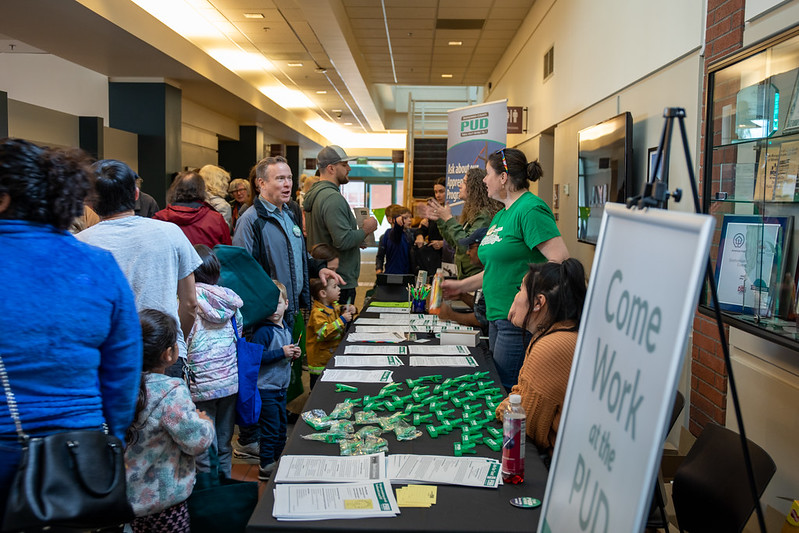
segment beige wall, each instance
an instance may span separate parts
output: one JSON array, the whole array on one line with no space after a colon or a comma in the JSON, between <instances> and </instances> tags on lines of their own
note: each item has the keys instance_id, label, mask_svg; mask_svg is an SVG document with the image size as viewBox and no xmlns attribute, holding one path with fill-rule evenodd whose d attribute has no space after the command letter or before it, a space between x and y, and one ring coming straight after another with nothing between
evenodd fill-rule
<instances>
[{"instance_id":1,"label":"beige wall","mask_svg":"<svg viewBox=\"0 0 799 533\"><path fill-rule=\"evenodd\" d=\"M78 116L22 102L8 98L8 120L9 136L27 139L35 143L42 145L64 147L73 147L79 145L79 125Z\"/></svg>"},{"instance_id":2,"label":"beige wall","mask_svg":"<svg viewBox=\"0 0 799 533\"><path fill-rule=\"evenodd\" d=\"M106 127L104 130L104 157L110 159L116 159L124 162L129 165L132 169L138 173L138 137L136 134L112 128Z\"/></svg>"},{"instance_id":3,"label":"beige wall","mask_svg":"<svg viewBox=\"0 0 799 533\"><path fill-rule=\"evenodd\" d=\"M9 93L7 98L78 116L100 116L108 125L108 86L107 77L78 65L49 54L22 53L2 53L0 57L0 90Z\"/></svg>"}]
</instances>

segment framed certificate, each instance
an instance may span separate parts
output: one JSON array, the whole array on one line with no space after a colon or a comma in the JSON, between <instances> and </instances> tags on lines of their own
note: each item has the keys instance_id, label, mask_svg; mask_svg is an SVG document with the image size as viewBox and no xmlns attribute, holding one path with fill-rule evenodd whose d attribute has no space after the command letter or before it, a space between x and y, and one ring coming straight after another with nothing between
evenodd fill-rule
<instances>
[{"instance_id":1,"label":"framed certificate","mask_svg":"<svg viewBox=\"0 0 799 533\"><path fill-rule=\"evenodd\" d=\"M716 269L716 279L720 306L723 310L766 317L770 316L777 293L777 285L784 275L785 265L785 248L786 236L791 234L793 223L793 217L762 217L754 215L724 215Z\"/></svg>"}]
</instances>

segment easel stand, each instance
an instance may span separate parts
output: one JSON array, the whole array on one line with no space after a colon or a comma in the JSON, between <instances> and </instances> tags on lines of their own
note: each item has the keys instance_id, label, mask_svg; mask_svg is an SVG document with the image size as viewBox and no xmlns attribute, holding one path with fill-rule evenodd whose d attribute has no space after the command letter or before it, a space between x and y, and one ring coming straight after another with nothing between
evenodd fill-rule
<instances>
[{"instance_id":1,"label":"easel stand","mask_svg":"<svg viewBox=\"0 0 799 533\"><path fill-rule=\"evenodd\" d=\"M665 108L663 115L665 119L664 126L656 154L656 161L651 180L646 183L643 194L637 197L627 198L627 208L637 207L639 209L651 208L665 208L670 197L679 202L683 193L679 188L670 193L668 189L668 180L670 148L674 119L679 121L680 131L694 202L695 213L701 214L697 184L691 159L684 121L686 111L682 108ZM712 302L721 345L728 374L728 380L739 431L748 480L755 506L761 533L766 533L765 522L756 487L749 450L730 358L729 347L724 332L724 327L718 300L715 276L708 256L706 276L711 293Z\"/></svg>"}]
</instances>

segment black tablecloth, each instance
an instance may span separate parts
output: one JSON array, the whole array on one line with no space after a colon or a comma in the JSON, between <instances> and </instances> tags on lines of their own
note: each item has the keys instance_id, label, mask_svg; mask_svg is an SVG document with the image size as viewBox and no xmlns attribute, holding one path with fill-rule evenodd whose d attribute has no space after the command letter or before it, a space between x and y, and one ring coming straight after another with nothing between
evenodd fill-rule
<instances>
[{"instance_id":1,"label":"black tablecloth","mask_svg":"<svg viewBox=\"0 0 799 533\"><path fill-rule=\"evenodd\" d=\"M398 517L350 520L290 521L279 521L272 517L274 481L270 481L247 527L247 532L274 531L373 531L382 529L390 531L483 532L506 532L535 531L541 509L519 509L508 503L514 497L528 496L543 500L548 472L541 461L534 446L528 442L526 449L524 484L518 485L503 485L496 489L476 488L445 485L438 485L437 503L429 508L400 508L401 513ZM384 434L389 446L388 454L453 455L453 444L460 440L461 433L459 429L433 440L421 425L424 435L412 441L398 442L392 433ZM394 382L427 375L440 374L447 378L480 371L490 371L492 380L499 386L499 379L492 361L481 348L473 348L472 353L479 364L480 368L409 367L407 355L401 357L405 365L392 368ZM376 395L383 385L362 383L350 384L358 388L358 393L335 393L335 383L317 381L304 410L321 409L328 413L346 398L359 398L364 395ZM316 431L300 419L289 439L284 454L297 455L339 455L339 445L306 440L300 437ZM501 454L481 444L476 446L477 456L501 459ZM346 342L342 342L337 351L340 355L344 353ZM399 395L410 394L405 384ZM438 344L436 339L422 345ZM335 367L332 358L327 368ZM392 413L380 412L378 416L385 416ZM501 429L501 425L494 421L493 426ZM368 312L362 316L378 316Z\"/></svg>"}]
</instances>

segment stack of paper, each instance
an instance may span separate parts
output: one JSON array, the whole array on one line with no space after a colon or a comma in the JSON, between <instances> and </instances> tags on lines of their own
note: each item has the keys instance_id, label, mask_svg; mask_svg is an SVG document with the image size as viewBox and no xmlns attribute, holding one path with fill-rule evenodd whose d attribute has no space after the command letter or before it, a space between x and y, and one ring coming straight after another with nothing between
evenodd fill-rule
<instances>
[{"instance_id":1,"label":"stack of paper","mask_svg":"<svg viewBox=\"0 0 799 533\"><path fill-rule=\"evenodd\" d=\"M285 455L281 457L275 477L275 483L296 482L361 482L387 479L385 454L382 452L373 454L358 456L328 456L306 455Z\"/></svg>"},{"instance_id":2,"label":"stack of paper","mask_svg":"<svg viewBox=\"0 0 799 533\"><path fill-rule=\"evenodd\" d=\"M383 332L381 333L350 333L347 337L347 342L378 342L397 343L407 340L404 334L397 332Z\"/></svg>"},{"instance_id":3,"label":"stack of paper","mask_svg":"<svg viewBox=\"0 0 799 533\"><path fill-rule=\"evenodd\" d=\"M462 355L466 356L470 355L470 351L468 347L463 345L434 345L430 346L409 346L409 353L412 355Z\"/></svg>"},{"instance_id":4,"label":"stack of paper","mask_svg":"<svg viewBox=\"0 0 799 533\"><path fill-rule=\"evenodd\" d=\"M273 514L277 520L312 520L393 517L400 513L390 485L386 480L365 483L275 484Z\"/></svg>"},{"instance_id":5,"label":"stack of paper","mask_svg":"<svg viewBox=\"0 0 799 533\"><path fill-rule=\"evenodd\" d=\"M415 367L421 366L430 367L439 367L443 366L452 367L475 367L479 366L473 357L469 356L445 356L441 357L413 356L409 360L410 366Z\"/></svg>"},{"instance_id":6,"label":"stack of paper","mask_svg":"<svg viewBox=\"0 0 799 533\"><path fill-rule=\"evenodd\" d=\"M428 455L394 454L387 458L389 480L393 483L416 483L447 484L491 488L497 488L501 480L500 473L501 462L495 459L480 457L455 457Z\"/></svg>"},{"instance_id":7,"label":"stack of paper","mask_svg":"<svg viewBox=\"0 0 799 533\"><path fill-rule=\"evenodd\" d=\"M372 367L401 366L404 364L397 356L381 356L377 355L355 356L335 356L335 366L340 367L357 367L355 368Z\"/></svg>"},{"instance_id":8,"label":"stack of paper","mask_svg":"<svg viewBox=\"0 0 799 533\"><path fill-rule=\"evenodd\" d=\"M349 345L345 347L345 354L352 355L408 355L408 351L407 346L389 346L367 345Z\"/></svg>"},{"instance_id":9,"label":"stack of paper","mask_svg":"<svg viewBox=\"0 0 799 533\"><path fill-rule=\"evenodd\" d=\"M379 333L394 332L402 334L409 331L410 325L389 325L385 324L381 325L361 325L355 324L355 333Z\"/></svg>"},{"instance_id":10,"label":"stack of paper","mask_svg":"<svg viewBox=\"0 0 799 533\"><path fill-rule=\"evenodd\" d=\"M405 487L396 489L396 498L399 507L416 507L427 508L436 503L437 497L437 486L432 485L409 485Z\"/></svg>"},{"instance_id":11,"label":"stack of paper","mask_svg":"<svg viewBox=\"0 0 799 533\"><path fill-rule=\"evenodd\" d=\"M327 382L338 382L345 383L349 382L366 383L391 383L393 372L385 370L348 370L326 369L321 376L320 381Z\"/></svg>"}]
</instances>

